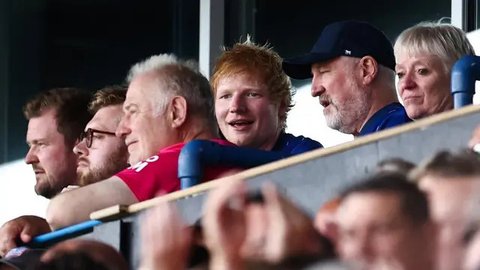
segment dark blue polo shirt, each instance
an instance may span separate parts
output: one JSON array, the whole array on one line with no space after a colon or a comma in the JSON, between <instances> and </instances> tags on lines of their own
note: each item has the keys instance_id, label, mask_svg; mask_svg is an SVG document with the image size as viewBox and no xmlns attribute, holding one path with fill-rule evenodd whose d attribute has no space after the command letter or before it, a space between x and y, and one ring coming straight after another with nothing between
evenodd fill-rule
<instances>
[{"instance_id":1,"label":"dark blue polo shirt","mask_svg":"<svg viewBox=\"0 0 480 270\"><path fill-rule=\"evenodd\" d=\"M280 151L285 153L290 156L291 155L295 155L300 154L305 152L323 147L321 143L306 137L302 136L295 136L291 134L287 133L281 133L276 143L271 151Z\"/></svg>"},{"instance_id":2,"label":"dark blue polo shirt","mask_svg":"<svg viewBox=\"0 0 480 270\"><path fill-rule=\"evenodd\" d=\"M367 122L360 131L358 136L362 136L393 127L408 123L412 121L408 116L406 112L404 107L398 102L394 102L384 107L375 113Z\"/></svg>"}]
</instances>

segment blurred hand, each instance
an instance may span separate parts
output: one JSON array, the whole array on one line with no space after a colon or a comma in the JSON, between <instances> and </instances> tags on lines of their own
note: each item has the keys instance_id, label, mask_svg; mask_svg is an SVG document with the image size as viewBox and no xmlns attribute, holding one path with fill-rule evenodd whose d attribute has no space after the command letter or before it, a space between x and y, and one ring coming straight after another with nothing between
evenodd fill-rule
<instances>
[{"instance_id":1,"label":"blurred hand","mask_svg":"<svg viewBox=\"0 0 480 270\"><path fill-rule=\"evenodd\" d=\"M265 234L262 244L246 242L242 248L242 252L246 259L264 261L275 264L279 263L287 259L298 256L321 255L323 249L322 244L319 240L319 235L315 229L312 220L302 211L291 202L279 194L277 190L273 184L269 183L262 188L262 193L264 197L264 202L263 206L267 220L255 219L259 222L267 223L267 228L264 230ZM255 220L246 222L251 225Z\"/></svg>"},{"instance_id":2,"label":"blurred hand","mask_svg":"<svg viewBox=\"0 0 480 270\"><path fill-rule=\"evenodd\" d=\"M179 215L175 207L167 202L161 202L159 205L148 211L143 219L141 231L142 249L141 269L156 269L181 270L186 269L189 252L192 242L192 232L185 224Z\"/></svg>"},{"instance_id":3,"label":"blurred hand","mask_svg":"<svg viewBox=\"0 0 480 270\"><path fill-rule=\"evenodd\" d=\"M314 224L318 232L328 238L332 243L336 242L338 231L336 219L336 211L339 205L340 199L337 197L326 202L320 209L317 213L315 217Z\"/></svg>"},{"instance_id":4,"label":"blurred hand","mask_svg":"<svg viewBox=\"0 0 480 270\"><path fill-rule=\"evenodd\" d=\"M0 256L4 257L7 252L13 248L17 247L19 242L28 243L34 236L45 233L50 232L51 230L49 225L45 219L35 216L21 216L5 223L0 229Z\"/></svg>"},{"instance_id":5,"label":"blurred hand","mask_svg":"<svg viewBox=\"0 0 480 270\"><path fill-rule=\"evenodd\" d=\"M240 250L245 238L245 215L243 211L245 204L245 192L246 188L244 182L226 182L226 183L210 193L204 205L204 215L202 220L205 243L210 252L210 269L216 270L219 269L242 269L243 265L240 255Z\"/></svg>"}]
</instances>

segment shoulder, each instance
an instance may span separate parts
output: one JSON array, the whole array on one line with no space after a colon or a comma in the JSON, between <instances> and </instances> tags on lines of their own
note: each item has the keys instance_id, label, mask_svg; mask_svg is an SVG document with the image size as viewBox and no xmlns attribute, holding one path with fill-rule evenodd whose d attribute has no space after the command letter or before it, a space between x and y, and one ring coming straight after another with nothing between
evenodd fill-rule
<instances>
[{"instance_id":1,"label":"shoulder","mask_svg":"<svg viewBox=\"0 0 480 270\"><path fill-rule=\"evenodd\" d=\"M398 103L396 103L388 105L386 112L380 126L384 128L391 127L407 123L412 122L412 121L408 116L405 109L402 105Z\"/></svg>"},{"instance_id":2,"label":"shoulder","mask_svg":"<svg viewBox=\"0 0 480 270\"><path fill-rule=\"evenodd\" d=\"M288 152L292 155L298 154L323 147L321 143L307 137L301 136L295 136L289 133L282 133L279 137L275 146L272 150L277 151L284 151Z\"/></svg>"}]
</instances>

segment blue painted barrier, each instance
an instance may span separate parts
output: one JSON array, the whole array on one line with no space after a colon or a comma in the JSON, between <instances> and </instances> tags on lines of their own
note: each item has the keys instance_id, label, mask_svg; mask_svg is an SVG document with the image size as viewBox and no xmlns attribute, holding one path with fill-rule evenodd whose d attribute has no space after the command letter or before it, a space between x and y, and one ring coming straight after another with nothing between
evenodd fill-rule
<instances>
[{"instance_id":1,"label":"blue painted barrier","mask_svg":"<svg viewBox=\"0 0 480 270\"><path fill-rule=\"evenodd\" d=\"M203 168L206 166L229 166L245 168L250 168L291 156L282 152L266 151L251 148L221 145L211 141L205 140L193 140L185 145L182 149L179 157L178 176L181 182L181 188L184 189L195 185L199 183L203 175Z\"/></svg>"},{"instance_id":2,"label":"blue painted barrier","mask_svg":"<svg viewBox=\"0 0 480 270\"><path fill-rule=\"evenodd\" d=\"M467 55L458 60L454 65L452 69L451 80L451 92L453 97L454 103L454 108L456 109L473 103L473 96L475 93L475 82L480 79L480 57L473 55Z\"/></svg>"},{"instance_id":3,"label":"blue painted barrier","mask_svg":"<svg viewBox=\"0 0 480 270\"><path fill-rule=\"evenodd\" d=\"M88 233L92 231L94 227L102 223L101 221L97 220L89 220L84 222L70 226L54 231L34 237L30 242L26 244L29 247L35 248L46 247L64 240Z\"/></svg>"}]
</instances>

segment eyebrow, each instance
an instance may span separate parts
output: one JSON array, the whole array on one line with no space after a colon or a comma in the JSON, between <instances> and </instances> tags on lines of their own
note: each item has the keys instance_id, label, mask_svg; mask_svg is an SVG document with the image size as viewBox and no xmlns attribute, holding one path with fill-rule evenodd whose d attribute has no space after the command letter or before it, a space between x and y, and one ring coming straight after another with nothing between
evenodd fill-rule
<instances>
[{"instance_id":1,"label":"eyebrow","mask_svg":"<svg viewBox=\"0 0 480 270\"><path fill-rule=\"evenodd\" d=\"M34 139L30 141L26 140L27 145L31 145L38 144L38 143L46 141L46 139L45 138L41 138L39 139Z\"/></svg>"},{"instance_id":2,"label":"eyebrow","mask_svg":"<svg viewBox=\"0 0 480 270\"><path fill-rule=\"evenodd\" d=\"M104 131L109 131L110 129L106 126L102 124L98 123L94 123L94 125L86 127L86 130L85 131L89 129L99 130Z\"/></svg>"},{"instance_id":3,"label":"eyebrow","mask_svg":"<svg viewBox=\"0 0 480 270\"><path fill-rule=\"evenodd\" d=\"M139 107L135 104L131 103L127 104L126 103L123 107L124 112L126 110L132 109L130 108L134 107Z\"/></svg>"}]
</instances>

